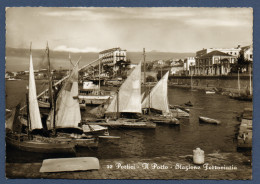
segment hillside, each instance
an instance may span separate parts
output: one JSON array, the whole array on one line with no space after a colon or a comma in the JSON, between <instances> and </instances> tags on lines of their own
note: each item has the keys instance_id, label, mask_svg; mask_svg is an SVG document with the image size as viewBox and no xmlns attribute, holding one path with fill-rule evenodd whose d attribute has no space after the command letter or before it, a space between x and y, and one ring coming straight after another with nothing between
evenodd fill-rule
<instances>
[{"instance_id":1,"label":"hillside","mask_svg":"<svg viewBox=\"0 0 260 184\"><path fill-rule=\"evenodd\" d=\"M29 60L29 49L6 48L6 71L17 71L28 70ZM62 68L63 69L68 69L70 66L69 57L69 53L67 52L54 51L50 50L50 58L53 68L58 69ZM150 61L162 59L164 60L173 58L178 59L182 59L186 57L194 56L196 53L181 53L159 52L153 51L146 53L146 61ZM34 64L36 69L45 68L47 63L45 52L45 49L40 50L34 49L32 51ZM82 66L93 61L98 58L98 53L91 52L89 53L70 53L71 57L74 62L81 56L80 66ZM133 63L137 63L144 58L141 52L127 52L127 56L131 61Z\"/></svg>"}]
</instances>

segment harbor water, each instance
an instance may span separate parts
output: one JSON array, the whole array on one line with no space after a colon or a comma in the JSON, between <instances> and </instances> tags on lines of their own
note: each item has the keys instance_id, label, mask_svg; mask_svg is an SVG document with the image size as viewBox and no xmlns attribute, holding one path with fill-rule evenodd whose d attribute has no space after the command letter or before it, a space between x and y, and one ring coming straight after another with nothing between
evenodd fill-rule
<instances>
[{"instance_id":1,"label":"harbor water","mask_svg":"<svg viewBox=\"0 0 260 184\"><path fill-rule=\"evenodd\" d=\"M182 119L180 126L171 126L159 125L154 129L148 130L144 129L139 130L111 129L110 135L120 136L120 139L100 140L98 149L93 150L85 148L81 148L77 149L76 156L94 156L101 159L130 158L145 158L165 156L172 156L191 155L193 150L198 147L205 151L205 154L220 152L237 152L236 143L236 135L239 123L236 118L237 113L242 112L244 108L248 107L252 108L252 102L237 101L225 96L218 94L205 95L205 91L191 91L188 89L169 87L168 92L169 103L173 105L181 105L189 101L194 105L190 109L190 118ZM18 103L24 101L27 81L22 80L20 81L6 81L6 108L13 108ZM66 157L66 155L57 155L39 154L24 152L11 148L7 148L6 153L7 162L38 162L44 159L54 157ZM204 116L215 119L222 121L220 125L200 124L198 116ZM43 89L44 81L36 81L39 92Z\"/></svg>"}]
</instances>

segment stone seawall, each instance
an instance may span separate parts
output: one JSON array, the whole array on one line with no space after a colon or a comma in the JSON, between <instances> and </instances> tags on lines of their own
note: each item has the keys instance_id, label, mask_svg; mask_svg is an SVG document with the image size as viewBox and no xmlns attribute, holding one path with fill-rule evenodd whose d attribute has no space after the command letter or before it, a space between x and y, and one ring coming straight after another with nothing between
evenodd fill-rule
<instances>
[{"instance_id":1,"label":"stone seawall","mask_svg":"<svg viewBox=\"0 0 260 184\"><path fill-rule=\"evenodd\" d=\"M204 89L210 89L217 88L223 90L223 91L238 92L238 77L235 75L231 76L193 76L191 81L191 76L170 76L169 79L169 84L172 85L177 86L190 88L191 87L191 83L192 81L192 86L193 88ZM249 76L240 76L240 85L241 93L248 93L250 89L250 80Z\"/></svg>"}]
</instances>

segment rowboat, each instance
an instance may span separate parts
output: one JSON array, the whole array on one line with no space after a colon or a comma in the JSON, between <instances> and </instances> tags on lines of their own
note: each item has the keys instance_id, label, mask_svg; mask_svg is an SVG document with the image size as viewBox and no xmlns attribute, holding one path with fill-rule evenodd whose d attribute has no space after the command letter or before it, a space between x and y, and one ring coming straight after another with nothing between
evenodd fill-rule
<instances>
[{"instance_id":1,"label":"rowboat","mask_svg":"<svg viewBox=\"0 0 260 184\"><path fill-rule=\"evenodd\" d=\"M206 94L215 94L215 91L206 91Z\"/></svg>"},{"instance_id":2,"label":"rowboat","mask_svg":"<svg viewBox=\"0 0 260 184\"><path fill-rule=\"evenodd\" d=\"M206 117L204 117L200 116L199 119L200 124L201 123L216 124L217 125L221 123L219 120L214 119Z\"/></svg>"}]
</instances>

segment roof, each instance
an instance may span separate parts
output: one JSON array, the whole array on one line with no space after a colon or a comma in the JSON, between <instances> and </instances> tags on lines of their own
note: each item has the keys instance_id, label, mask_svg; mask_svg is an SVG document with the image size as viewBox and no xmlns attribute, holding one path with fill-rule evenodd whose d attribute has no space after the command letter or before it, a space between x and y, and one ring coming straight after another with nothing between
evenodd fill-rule
<instances>
[{"instance_id":1,"label":"roof","mask_svg":"<svg viewBox=\"0 0 260 184\"><path fill-rule=\"evenodd\" d=\"M245 51L251 48L251 45L247 46L243 47L242 46L241 51Z\"/></svg>"},{"instance_id":2,"label":"roof","mask_svg":"<svg viewBox=\"0 0 260 184\"><path fill-rule=\"evenodd\" d=\"M201 59L206 58L210 58L214 56L233 56L226 53L215 50L211 52L200 57L198 58Z\"/></svg>"},{"instance_id":3,"label":"roof","mask_svg":"<svg viewBox=\"0 0 260 184\"><path fill-rule=\"evenodd\" d=\"M113 48L101 51L101 52L98 53L101 54L117 51L115 50L121 50L121 48L119 47L115 47L117 48Z\"/></svg>"}]
</instances>

